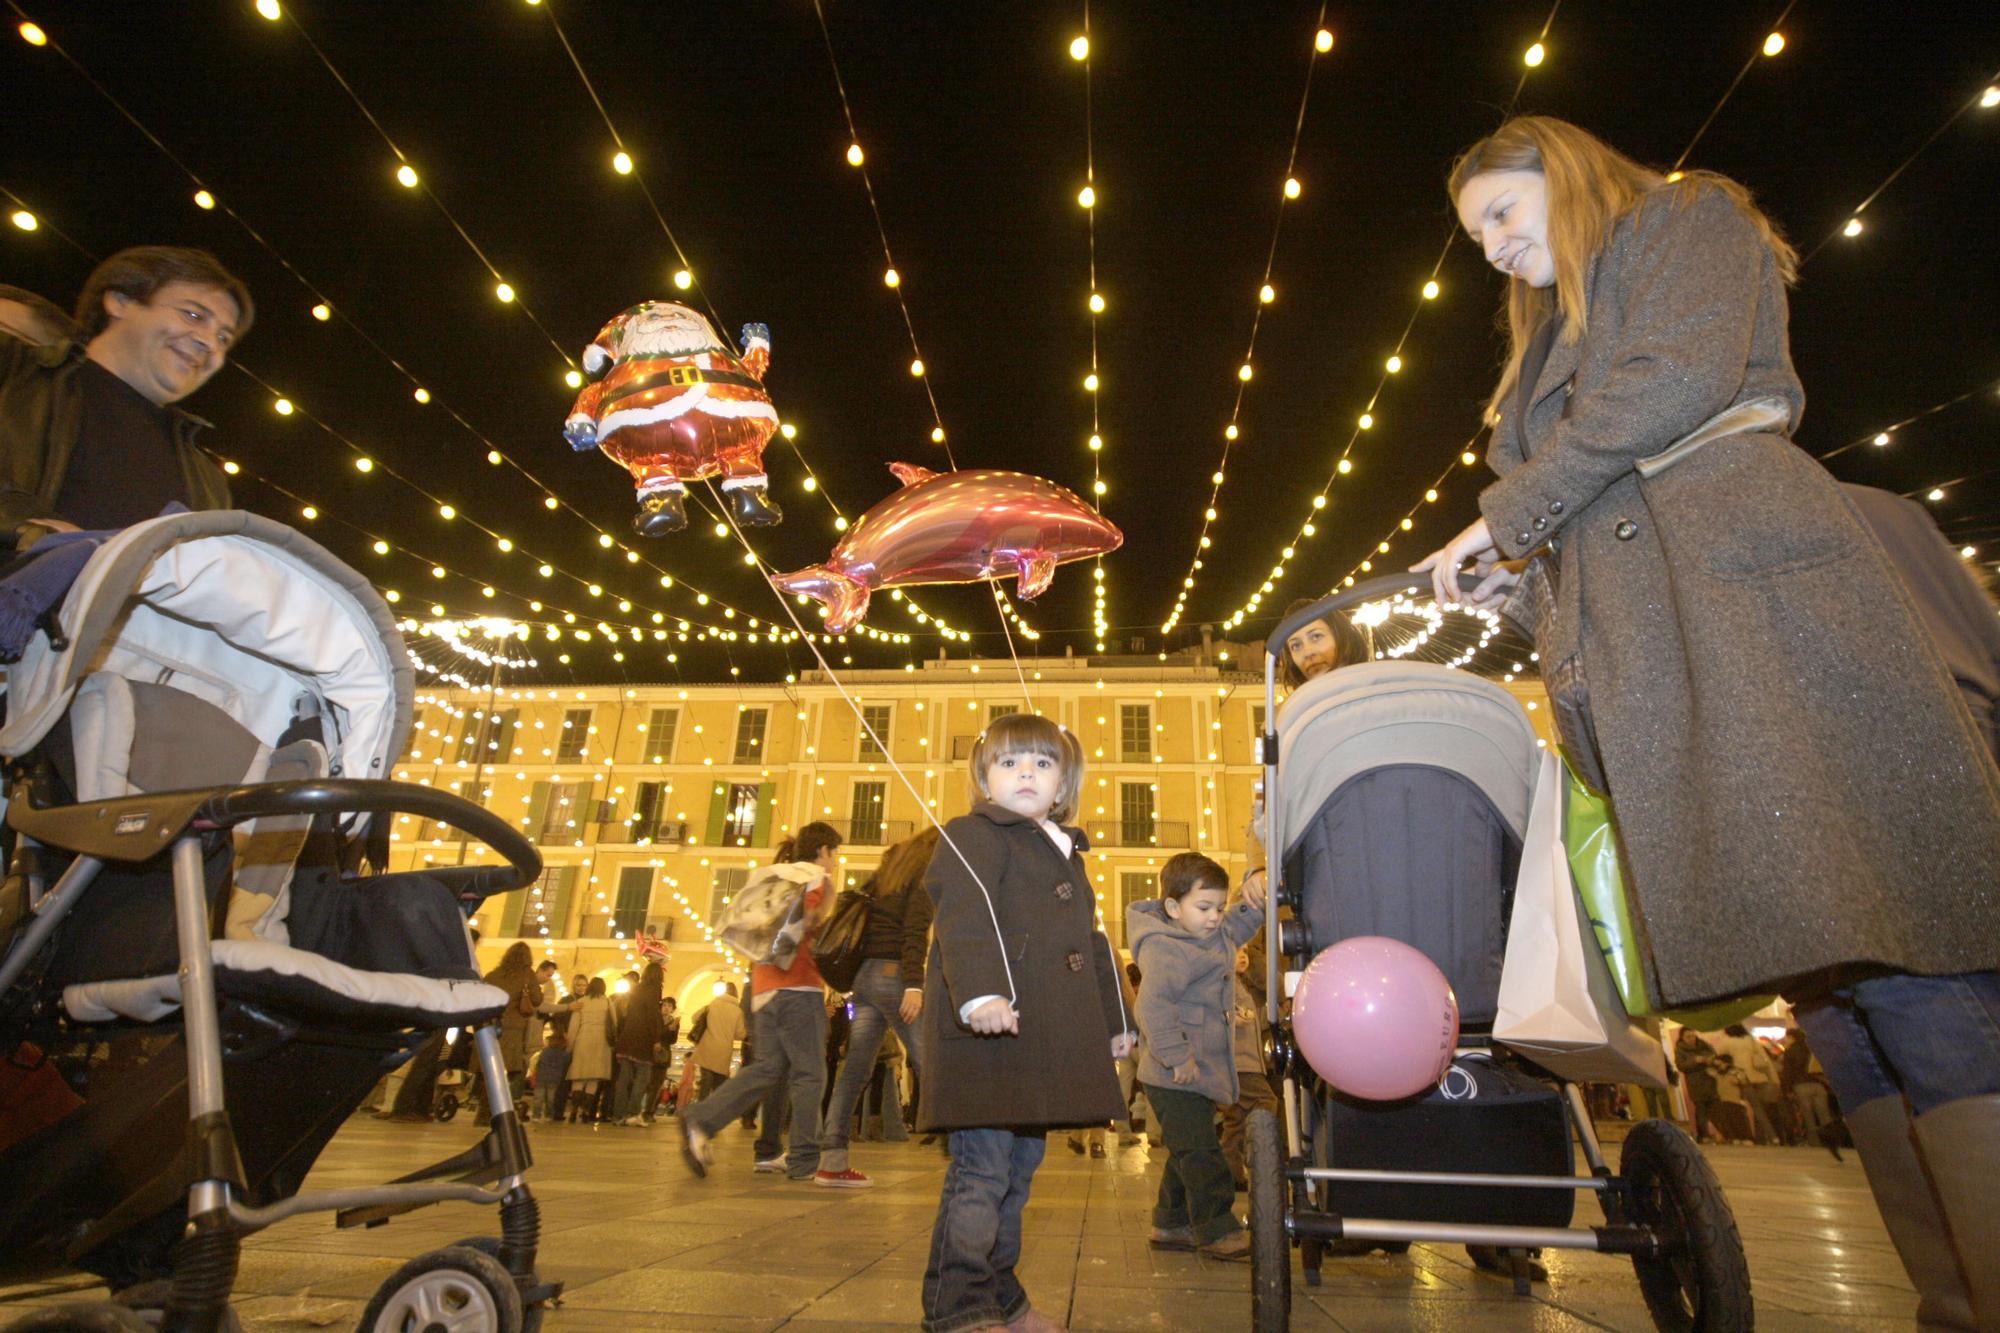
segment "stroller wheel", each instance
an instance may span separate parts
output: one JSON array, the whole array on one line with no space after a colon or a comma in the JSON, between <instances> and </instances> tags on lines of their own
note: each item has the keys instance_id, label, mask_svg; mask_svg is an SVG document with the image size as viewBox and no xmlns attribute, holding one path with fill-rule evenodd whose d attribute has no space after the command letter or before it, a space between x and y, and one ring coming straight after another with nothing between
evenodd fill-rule
<instances>
[{"instance_id":1,"label":"stroller wheel","mask_svg":"<svg viewBox=\"0 0 2000 1333\"><path fill-rule=\"evenodd\" d=\"M453 1244L457 1247L472 1249L489 1256L497 1263L501 1263L500 1251L502 1243L500 1238L491 1236L476 1236L458 1240ZM546 1311L545 1304L528 1305L524 1303L521 1323L522 1333L539 1333Z\"/></svg>"},{"instance_id":2,"label":"stroller wheel","mask_svg":"<svg viewBox=\"0 0 2000 1333\"><path fill-rule=\"evenodd\" d=\"M460 1108L459 1100L454 1094L446 1093L440 1096L435 1105L433 1114L435 1119L441 1123L448 1122L454 1118Z\"/></svg>"},{"instance_id":3,"label":"stroller wheel","mask_svg":"<svg viewBox=\"0 0 2000 1333\"><path fill-rule=\"evenodd\" d=\"M477 1250L456 1246L422 1255L410 1261L382 1284L364 1311L356 1333L415 1333L434 1328L456 1333L522 1333L523 1313L518 1291L509 1273L494 1259Z\"/></svg>"},{"instance_id":4,"label":"stroller wheel","mask_svg":"<svg viewBox=\"0 0 2000 1333\"><path fill-rule=\"evenodd\" d=\"M1619 1175L1627 1188L1628 1222L1655 1230L1664 1253L1658 1258L1635 1256L1634 1263L1642 1292L1657 1327L1670 1333L1721 1333L1753 1327L1753 1308L1749 1271L1735 1222L1716 1177L1692 1140L1673 1123L1649 1119L1633 1127L1623 1147Z\"/></svg>"},{"instance_id":5,"label":"stroller wheel","mask_svg":"<svg viewBox=\"0 0 2000 1333\"><path fill-rule=\"evenodd\" d=\"M155 1326L133 1309L115 1302L92 1302L50 1308L35 1312L6 1326L5 1333L151 1333Z\"/></svg>"},{"instance_id":6,"label":"stroller wheel","mask_svg":"<svg viewBox=\"0 0 2000 1333\"><path fill-rule=\"evenodd\" d=\"M1252 1328L1258 1333L1281 1333L1289 1328L1291 1289L1291 1256L1285 1221L1286 1182L1280 1132L1276 1116L1266 1108L1252 1111L1246 1119L1246 1134L1252 1275Z\"/></svg>"}]
</instances>

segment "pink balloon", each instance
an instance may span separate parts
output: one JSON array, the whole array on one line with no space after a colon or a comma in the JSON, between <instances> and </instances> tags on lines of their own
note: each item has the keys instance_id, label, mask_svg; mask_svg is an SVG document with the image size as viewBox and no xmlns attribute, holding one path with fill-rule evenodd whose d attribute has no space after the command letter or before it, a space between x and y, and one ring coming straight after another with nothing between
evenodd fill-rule
<instances>
[{"instance_id":1,"label":"pink balloon","mask_svg":"<svg viewBox=\"0 0 2000 1333\"><path fill-rule=\"evenodd\" d=\"M1389 1101L1414 1096L1434 1085L1450 1064L1459 1032L1458 1004L1447 978L1422 952L1402 942L1381 936L1349 937L1319 953L1304 970L1294 996L1292 1024L1298 1047L1312 1067L1338 1091L1365 1100Z\"/></svg>"},{"instance_id":2,"label":"pink balloon","mask_svg":"<svg viewBox=\"0 0 2000 1333\"><path fill-rule=\"evenodd\" d=\"M865 618L872 593L887 588L976 581L1016 574L1018 597L1030 601L1048 587L1057 565L1114 551L1124 540L1119 528L1069 490L1042 478L994 469L969 469L938 474L920 466L893 462L889 468L904 485L863 514L824 563L773 577L783 591L810 596L826 607L825 629L832 634L844 633Z\"/></svg>"}]
</instances>

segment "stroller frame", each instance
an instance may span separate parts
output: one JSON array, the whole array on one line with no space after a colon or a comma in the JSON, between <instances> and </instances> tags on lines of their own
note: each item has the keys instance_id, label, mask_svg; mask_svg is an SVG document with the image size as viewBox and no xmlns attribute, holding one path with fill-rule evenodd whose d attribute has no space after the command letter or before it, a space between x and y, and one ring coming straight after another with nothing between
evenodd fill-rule
<instances>
[{"instance_id":1,"label":"stroller frame","mask_svg":"<svg viewBox=\"0 0 2000 1333\"><path fill-rule=\"evenodd\" d=\"M224 1096L223 1051L203 868L202 837L259 817L359 812L416 814L464 830L500 854L507 864L444 868L429 872L448 887L468 916L489 895L521 889L540 875L542 859L531 843L503 820L464 799L423 786L376 780L327 779L153 793L49 808L37 807L32 774L15 772L6 819L21 836L78 854L57 881L30 905L31 916L0 963L0 995L20 981L57 927L107 862L143 860L170 844L184 1039L187 1051L191 1177L188 1183L188 1227L174 1254L174 1274L161 1328L169 1333L209 1333L223 1327L243 1236L306 1212L335 1212L339 1226L380 1225L392 1216L448 1199L501 1207L500 1243L460 1242L484 1253L458 1257L498 1263L498 1273L509 1280L516 1328L523 1308L535 1311L560 1293L560 1284L542 1284L534 1274L540 1211L524 1180L532 1155L510 1092L494 1019L472 1029L479 1068L492 1116L491 1130L473 1149L382 1185L301 1193L260 1208L243 1202L244 1173Z\"/></svg>"},{"instance_id":2,"label":"stroller frame","mask_svg":"<svg viewBox=\"0 0 2000 1333\"><path fill-rule=\"evenodd\" d=\"M1570 1124L1590 1169L1590 1175L1523 1175L1337 1168L1308 1166L1301 1123L1303 1061L1281 1007L1286 995L1281 955L1305 962L1312 947L1333 943L1309 940L1303 919L1304 885L1285 883L1285 847L1278 795L1277 660L1289 637L1310 622L1354 605L1428 587L1427 575L1393 574L1362 581L1284 619L1268 637L1265 655L1266 722L1256 746L1264 772L1265 845L1272 882L1265 918L1267 1018L1271 1029L1270 1064L1280 1074L1282 1126L1269 1110L1252 1111L1246 1125L1252 1258L1252 1326L1260 1333L1289 1328L1292 1245L1300 1248L1307 1285L1318 1286L1325 1242L1344 1239L1392 1243L1435 1242L1490 1246L1510 1251L1515 1292L1529 1293L1526 1251L1537 1248L1577 1249L1632 1256L1648 1306L1662 1329L1750 1328L1751 1314L1747 1266L1729 1209L1697 1147L1672 1122L1648 1121L1634 1127L1642 1152L1626 1152L1622 1177L1608 1168L1579 1087L1559 1078ZM1539 1227L1346 1217L1318 1204L1320 1183L1357 1183L1572 1190L1595 1193L1610 1224L1602 1226ZM1644 1154L1644 1179L1636 1179L1631 1157ZM1291 907L1296 919L1280 922L1279 907Z\"/></svg>"}]
</instances>

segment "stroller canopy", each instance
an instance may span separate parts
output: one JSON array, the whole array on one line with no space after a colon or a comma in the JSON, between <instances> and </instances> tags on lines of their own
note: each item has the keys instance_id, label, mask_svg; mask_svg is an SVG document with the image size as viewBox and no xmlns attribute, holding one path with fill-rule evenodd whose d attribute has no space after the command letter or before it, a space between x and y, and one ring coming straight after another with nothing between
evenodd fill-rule
<instances>
[{"instance_id":1,"label":"stroller canopy","mask_svg":"<svg viewBox=\"0 0 2000 1333\"><path fill-rule=\"evenodd\" d=\"M137 684L171 686L223 711L267 748L275 746L298 717L319 716L331 776L384 779L409 740L414 680L406 649L387 606L367 581L299 531L241 511L207 511L152 519L121 531L95 551L71 588L59 616L64 648L39 631L7 677L5 726L0 726L0 757L16 758L38 743L58 721L87 677L106 672Z\"/></svg>"},{"instance_id":2,"label":"stroller canopy","mask_svg":"<svg viewBox=\"0 0 2000 1333\"><path fill-rule=\"evenodd\" d=\"M1349 779L1384 765L1423 765L1461 774L1482 790L1517 836L1524 834L1539 755L1535 734L1519 702L1500 685L1464 672L1425 662L1373 661L1334 671L1307 682L1284 702L1278 715L1280 817L1288 856L1327 801Z\"/></svg>"}]
</instances>

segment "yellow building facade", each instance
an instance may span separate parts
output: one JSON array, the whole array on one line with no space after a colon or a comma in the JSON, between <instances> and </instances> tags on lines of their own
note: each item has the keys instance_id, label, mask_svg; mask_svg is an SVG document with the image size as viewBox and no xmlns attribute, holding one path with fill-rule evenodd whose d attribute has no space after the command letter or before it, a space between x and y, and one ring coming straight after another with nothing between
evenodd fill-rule
<instances>
[{"instance_id":1,"label":"yellow building facade","mask_svg":"<svg viewBox=\"0 0 2000 1333\"><path fill-rule=\"evenodd\" d=\"M518 826L541 848L546 870L534 888L490 899L475 917L487 966L516 938L557 963L566 982L578 973L616 977L640 962L641 931L667 948L667 991L692 1013L723 979L743 979L743 962L709 936L720 908L795 827L823 819L841 831L844 882L864 883L891 844L967 810L976 798L967 765L974 738L995 715L1031 709L1058 720L1082 741L1088 761L1078 819L1093 844L1086 858L1109 936L1121 946L1125 904L1156 894L1159 865L1178 850L1203 851L1238 877L1247 870L1247 831L1260 773L1253 748L1264 710L1263 678L1217 658L1052 658L1016 665L1008 659L929 661L908 670L845 670L838 684L812 673L789 685L704 684L420 690L414 741L396 776L470 797ZM491 861L490 852L411 816L392 828L393 869ZM1508 683L1544 736L1548 713L1538 683Z\"/></svg>"}]
</instances>

